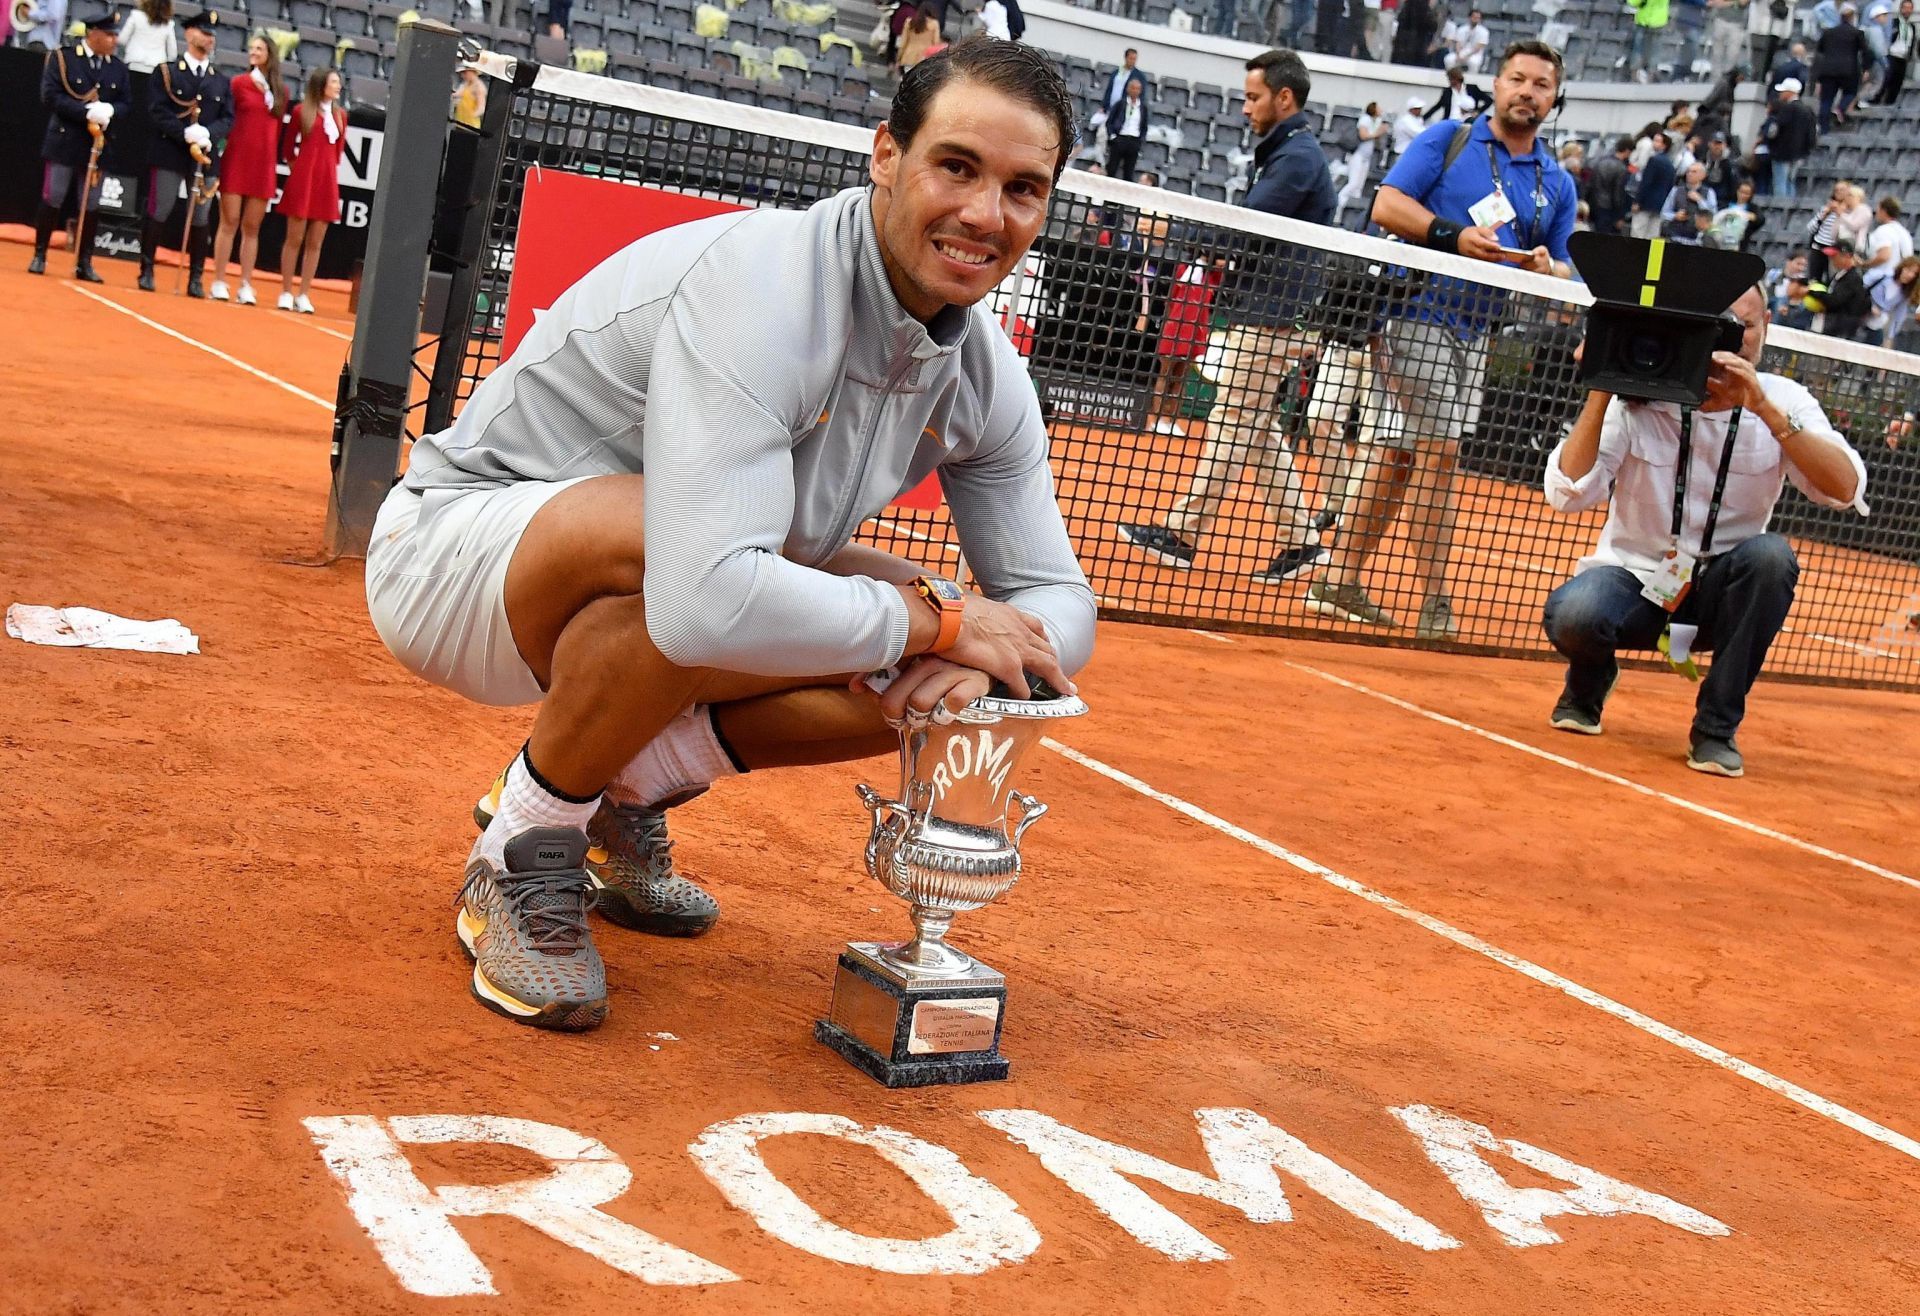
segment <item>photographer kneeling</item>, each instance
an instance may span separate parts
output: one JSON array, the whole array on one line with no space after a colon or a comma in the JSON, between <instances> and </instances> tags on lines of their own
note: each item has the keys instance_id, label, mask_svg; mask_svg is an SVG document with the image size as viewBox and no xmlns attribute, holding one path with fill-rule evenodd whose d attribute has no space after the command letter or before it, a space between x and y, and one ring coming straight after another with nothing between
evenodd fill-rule
<instances>
[{"instance_id":1,"label":"photographer kneeling","mask_svg":"<svg viewBox=\"0 0 1920 1316\"><path fill-rule=\"evenodd\" d=\"M1617 650L1655 648L1665 637L1671 663L1690 671L1689 650L1713 650L1717 656L1699 691L1687 765L1701 772L1738 778L1744 769L1733 740L1744 716L1747 696L1788 613L1800 568L1786 538L1766 531L1785 477L1818 504L1866 513L1864 466L1806 388L1780 375L1758 372L1768 321L1766 297L1756 285L1730 307L1745 330L1739 353L1714 352L1705 402L1697 416L1671 403L1629 401L1591 390L1574 428L1551 455L1544 478L1545 495L1556 512L1581 513L1613 496L1597 547L1546 602L1543 621L1550 640L1570 662L1565 687L1550 719L1555 729L1600 735L1602 707L1618 676ZM1738 417L1735 441L1726 443L1731 418Z\"/></svg>"}]
</instances>

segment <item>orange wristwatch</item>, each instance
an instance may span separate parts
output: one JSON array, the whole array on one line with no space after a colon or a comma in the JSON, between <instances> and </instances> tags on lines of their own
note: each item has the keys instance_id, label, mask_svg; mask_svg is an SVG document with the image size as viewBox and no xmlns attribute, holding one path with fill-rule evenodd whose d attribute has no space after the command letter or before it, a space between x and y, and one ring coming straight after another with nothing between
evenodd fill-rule
<instances>
[{"instance_id":1,"label":"orange wristwatch","mask_svg":"<svg viewBox=\"0 0 1920 1316\"><path fill-rule=\"evenodd\" d=\"M951 649L959 638L965 606L965 594L958 584L948 579L930 575L920 575L912 581L914 588L939 616L938 636L928 652L939 654Z\"/></svg>"}]
</instances>

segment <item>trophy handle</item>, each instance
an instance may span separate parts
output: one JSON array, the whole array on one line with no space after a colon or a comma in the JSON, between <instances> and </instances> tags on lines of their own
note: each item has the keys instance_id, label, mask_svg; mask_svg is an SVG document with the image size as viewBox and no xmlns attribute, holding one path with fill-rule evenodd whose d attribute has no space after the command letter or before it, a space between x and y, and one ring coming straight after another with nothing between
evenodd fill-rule
<instances>
[{"instance_id":1,"label":"trophy handle","mask_svg":"<svg viewBox=\"0 0 1920 1316\"><path fill-rule=\"evenodd\" d=\"M1027 830L1050 810L1050 806L1032 796L1016 790L1009 790L1007 798L1009 806L1018 805L1021 815L1015 827L1011 839L1016 848Z\"/></svg>"},{"instance_id":2,"label":"trophy handle","mask_svg":"<svg viewBox=\"0 0 1920 1316\"><path fill-rule=\"evenodd\" d=\"M861 801L874 816L876 825L882 822L882 813L892 813L904 823L911 821L912 816L910 810L899 802L882 796L870 786L862 783L856 785L856 791Z\"/></svg>"}]
</instances>

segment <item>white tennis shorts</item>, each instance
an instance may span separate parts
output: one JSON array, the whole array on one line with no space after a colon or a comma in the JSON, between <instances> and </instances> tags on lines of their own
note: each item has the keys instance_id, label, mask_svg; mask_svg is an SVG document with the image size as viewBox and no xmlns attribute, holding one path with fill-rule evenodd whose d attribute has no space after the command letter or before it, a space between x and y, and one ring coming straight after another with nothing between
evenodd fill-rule
<instances>
[{"instance_id":1,"label":"white tennis shorts","mask_svg":"<svg viewBox=\"0 0 1920 1316\"><path fill-rule=\"evenodd\" d=\"M380 638L403 665L426 680L486 705L519 705L538 702L545 694L512 640L504 603L504 582L514 550L536 511L578 479L558 482L524 481L500 487L433 491L423 497L399 484L389 493L376 519L366 562L365 582L370 615Z\"/></svg>"}]
</instances>

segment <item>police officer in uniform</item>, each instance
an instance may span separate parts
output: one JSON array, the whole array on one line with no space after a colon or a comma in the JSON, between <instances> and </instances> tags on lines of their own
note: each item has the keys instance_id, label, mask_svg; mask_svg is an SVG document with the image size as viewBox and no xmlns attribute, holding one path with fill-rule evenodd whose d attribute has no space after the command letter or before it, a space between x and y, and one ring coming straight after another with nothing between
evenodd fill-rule
<instances>
[{"instance_id":1,"label":"police officer in uniform","mask_svg":"<svg viewBox=\"0 0 1920 1316\"><path fill-rule=\"evenodd\" d=\"M148 110L157 134L151 148L147 212L142 232L139 287L153 292L154 252L163 241L176 241L186 221L181 205L193 205L188 251L189 269L188 296L203 297L201 274L211 243L212 198L218 165L216 142L224 141L232 121L230 78L212 66L217 15L211 10L196 14L182 22L188 52L178 59L157 65L150 79ZM199 196L187 199L198 166L192 150L197 146L206 159Z\"/></svg>"},{"instance_id":2,"label":"police officer in uniform","mask_svg":"<svg viewBox=\"0 0 1920 1316\"><path fill-rule=\"evenodd\" d=\"M76 279L95 284L103 281L91 267L100 192L99 174L87 185L96 124L103 135L109 132L116 112L127 108L131 99L128 67L114 54L118 38L119 14L111 13L88 22L82 42L56 48L47 55L41 79L41 100L51 113L41 151L44 164L41 200L35 219L35 243L29 273L44 274L49 240L69 199L77 197L81 217L76 242Z\"/></svg>"}]
</instances>

